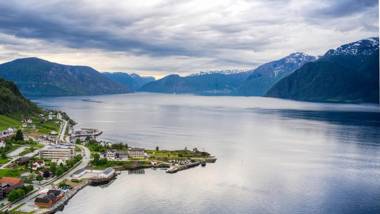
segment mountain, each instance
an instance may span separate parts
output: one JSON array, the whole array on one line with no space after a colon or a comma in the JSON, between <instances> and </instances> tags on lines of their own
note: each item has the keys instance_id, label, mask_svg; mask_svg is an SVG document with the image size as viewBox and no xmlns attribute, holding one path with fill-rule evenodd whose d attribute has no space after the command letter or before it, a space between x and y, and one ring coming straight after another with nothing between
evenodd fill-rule
<instances>
[{"instance_id":1,"label":"mountain","mask_svg":"<svg viewBox=\"0 0 380 214\"><path fill-rule=\"evenodd\" d=\"M5 80L0 78L0 115L2 114L19 113L17 112L24 113L30 113L38 110L37 106L22 96L17 87L14 83Z\"/></svg>"},{"instance_id":2,"label":"mountain","mask_svg":"<svg viewBox=\"0 0 380 214\"><path fill-rule=\"evenodd\" d=\"M369 38L340 46L336 49L329 50L326 54L314 62L308 63L290 75L281 80L269 90L265 96L308 101L327 102L373 103L379 103L379 38Z\"/></svg>"},{"instance_id":3,"label":"mountain","mask_svg":"<svg viewBox=\"0 0 380 214\"><path fill-rule=\"evenodd\" d=\"M246 72L231 72L218 71L214 72L202 72L198 74L182 77L178 75L169 75L163 78L149 83L143 86L140 91L150 92L167 93L188 93L206 95L230 95L235 93L237 89L244 80L248 77L250 73Z\"/></svg>"},{"instance_id":4,"label":"mountain","mask_svg":"<svg viewBox=\"0 0 380 214\"><path fill-rule=\"evenodd\" d=\"M88 66L77 66L65 65L51 62L37 58L24 58L22 59L18 59L0 65L0 76L8 80L15 82L22 94L29 97L34 96L65 96L88 95L108 94L129 92L128 88L107 78L99 72Z\"/></svg>"},{"instance_id":5,"label":"mountain","mask_svg":"<svg viewBox=\"0 0 380 214\"><path fill-rule=\"evenodd\" d=\"M139 76L138 74L131 74L120 72L108 73L110 72L106 72L104 73L103 73L106 77L122 85L124 85L128 87L131 91L136 91L142 87L144 85L155 80L155 78L153 77L148 76L148 77Z\"/></svg>"},{"instance_id":6,"label":"mountain","mask_svg":"<svg viewBox=\"0 0 380 214\"><path fill-rule=\"evenodd\" d=\"M251 75L242 83L238 90L238 95L251 96L262 96L275 84L280 80L293 72L302 66L306 63L316 60L316 57L307 55L303 53L297 52L278 60L266 63L253 70Z\"/></svg>"}]
</instances>

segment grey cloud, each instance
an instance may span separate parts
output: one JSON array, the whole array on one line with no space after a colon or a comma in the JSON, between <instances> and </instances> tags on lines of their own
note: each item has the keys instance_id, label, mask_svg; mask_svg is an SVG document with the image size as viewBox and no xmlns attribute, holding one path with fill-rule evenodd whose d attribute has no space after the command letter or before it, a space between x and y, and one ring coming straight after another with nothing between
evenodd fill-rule
<instances>
[{"instance_id":1,"label":"grey cloud","mask_svg":"<svg viewBox=\"0 0 380 214\"><path fill-rule=\"evenodd\" d=\"M335 17L342 17L350 15L364 12L371 9L375 9L378 10L378 0L338 0L330 1L332 0L328 0L326 1L320 1L320 4L325 5L322 7L311 11L314 11L310 14L312 15L331 18Z\"/></svg>"},{"instance_id":2,"label":"grey cloud","mask_svg":"<svg viewBox=\"0 0 380 214\"><path fill-rule=\"evenodd\" d=\"M255 66L264 60L272 60L274 56L278 56L277 52L283 52L300 49L304 50L308 48L307 42L305 26L312 26L314 31L329 40L331 34L322 34L327 29L339 29L346 32L350 32L350 38L360 39L359 36L372 34L378 31L378 2L374 0L325 0L321 1L307 0L260 0L256 1L244 0L204 1L195 2L188 0L157 0L153 6L129 7L140 2L126 1L114 1L108 5L100 0L81 0L51 1L29 0L17 1L0 1L0 33L13 36L22 39L34 39L42 41L38 48L43 47L47 49L55 45L78 50L93 49L104 51L105 56L108 52L118 52L125 53L146 59L145 67L154 70L166 70L158 65L147 65L152 59L163 60L176 58L172 62L181 62L180 56L187 57L185 65L205 70L209 65L213 67L229 65L230 66L248 65ZM0 45L2 44L10 49L7 53L13 53L21 48L24 44L17 45L18 40L0 40ZM299 38L299 44L292 42L290 38ZM180 70L179 66L172 65L175 69ZM304 5L299 9L295 9L298 5ZM349 35L345 32L341 37Z\"/></svg>"}]
</instances>

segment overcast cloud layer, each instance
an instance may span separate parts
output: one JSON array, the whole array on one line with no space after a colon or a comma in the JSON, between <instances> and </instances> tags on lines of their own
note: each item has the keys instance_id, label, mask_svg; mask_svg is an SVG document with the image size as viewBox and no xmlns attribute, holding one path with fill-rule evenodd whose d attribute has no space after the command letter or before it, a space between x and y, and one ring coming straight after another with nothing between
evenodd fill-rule
<instances>
[{"instance_id":1,"label":"overcast cloud layer","mask_svg":"<svg viewBox=\"0 0 380 214\"><path fill-rule=\"evenodd\" d=\"M320 55L329 49L345 43L373 36L378 36L378 0L255 0L217 0L213 1L195 0L151 0L147 1L91 0L45 0L0 1L0 61L3 62L17 58L35 56L60 63L89 65L101 71L122 71L161 76L170 73L186 74L206 70L235 69L244 69L253 68L262 63L276 59L297 51L301 51L314 55Z\"/></svg>"}]
</instances>

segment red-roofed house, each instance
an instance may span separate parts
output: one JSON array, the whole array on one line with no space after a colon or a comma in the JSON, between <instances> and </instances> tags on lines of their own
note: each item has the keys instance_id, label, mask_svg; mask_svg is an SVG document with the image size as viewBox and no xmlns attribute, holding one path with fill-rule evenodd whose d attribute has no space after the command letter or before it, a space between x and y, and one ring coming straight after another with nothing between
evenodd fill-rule
<instances>
[{"instance_id":1,"label":"red-roofed house","mask_svg":"<svg viewBox=\"0 0 380 214\"><path fill-rule=\"evenodd\" d=\"M16 188L23 186L24 182L19 178L11 177L2 177L4 178L0 178L0 199L2 199L11 191Z\"/></svg>"}]
</instances>

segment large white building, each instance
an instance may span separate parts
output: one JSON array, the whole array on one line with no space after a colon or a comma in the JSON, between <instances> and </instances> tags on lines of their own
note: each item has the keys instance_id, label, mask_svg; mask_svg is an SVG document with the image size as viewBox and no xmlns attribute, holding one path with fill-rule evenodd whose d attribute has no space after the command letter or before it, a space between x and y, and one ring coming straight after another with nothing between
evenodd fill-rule
<instances>
[{"instance_id":1,"label":"large white building","mask_svg":"<svg viewBox=\"0 0 380 214\"><path fill-rule=\"evenodd\" d=\"M40 151L39 153L41 158L46 159L57 161L60 160L67 160L72 159L75 155L75 146L73 145L53 145L41 150Z\"/></svg>"}]
</instances>

